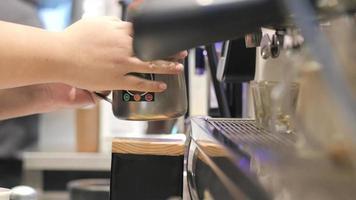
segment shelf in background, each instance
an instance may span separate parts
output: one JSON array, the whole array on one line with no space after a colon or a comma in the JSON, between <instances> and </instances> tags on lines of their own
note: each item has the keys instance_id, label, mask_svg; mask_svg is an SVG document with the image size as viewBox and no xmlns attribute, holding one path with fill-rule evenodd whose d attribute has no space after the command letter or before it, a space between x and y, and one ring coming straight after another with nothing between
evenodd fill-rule
<instances>
[{"instance_id":1,"label":"shelf in background","mask_svg":"<svg viewBox=\"0 0 356 200\"><path fill-rule=\"evenodd\" d=\"M23 154L24 170L36 170L40 171L45 170L69 170L92 171L110 171L111 163L111 154L107 153L89 153L67 152L26 152Z\"/></svg>"}]
</instances>

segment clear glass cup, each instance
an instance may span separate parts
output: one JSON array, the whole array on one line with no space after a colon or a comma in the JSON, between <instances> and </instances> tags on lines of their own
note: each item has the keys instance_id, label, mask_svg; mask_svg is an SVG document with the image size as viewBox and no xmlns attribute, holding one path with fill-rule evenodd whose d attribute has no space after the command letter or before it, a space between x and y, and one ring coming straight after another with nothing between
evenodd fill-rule
<instances>
[{"instance_id":1,"label":"clear glass cup","mask_svg":"<svg viewBox=\"0 0 356 200\"><path fill-rule=\"evenodd\" d=\"M256 125L260 128L267 130L271 132L279 132L290 133L295 130L294 120L293 119L295 114L299 92L299 84L294 82L293 83L273 81L251 81L250 84L251 89L253 98L255 115L256 121Z\"/></svg>"}]
</instances>

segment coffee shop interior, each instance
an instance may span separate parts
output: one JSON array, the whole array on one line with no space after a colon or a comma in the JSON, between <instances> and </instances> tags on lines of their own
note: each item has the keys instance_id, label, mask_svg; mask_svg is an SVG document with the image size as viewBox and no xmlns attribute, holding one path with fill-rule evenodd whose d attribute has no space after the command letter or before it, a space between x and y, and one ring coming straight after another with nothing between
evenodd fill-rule
<instances>
[{"instance_id":1,"label":"coffee shop interior","mask_svg":"<svg viewBox=\"0 0 356 200\"><path fill-rule=\"evenodd\" d=\"M161 93L138 91L113 91L107 96L93 91L99 101L93 106L76 109L66 109L0 121L0 200L115 200L120 199L161 200L240 199L311 200L356 199L356 0L129 0L0 0L0 20L41 28L51 31L62 31L80 19L101 16L113 16L132 23L134 56L145 61L164 59L181 51L187 51L189 55L180 61L184 66L184 72L176 75L152 74L134 74L144 79L164 81L167 85L167 90Z\"/></svg>"}]
</instances>

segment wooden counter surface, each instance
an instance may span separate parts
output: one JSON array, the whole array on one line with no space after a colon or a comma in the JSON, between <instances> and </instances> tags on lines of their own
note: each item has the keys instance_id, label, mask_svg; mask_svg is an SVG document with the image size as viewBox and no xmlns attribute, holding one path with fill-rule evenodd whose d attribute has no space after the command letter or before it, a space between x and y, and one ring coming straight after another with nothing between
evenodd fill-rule
<instances>
[{"instance_id":1,"label":"wooden counter surface","mask_svg":"<svg viewBox=\"0 0 356 200\"><path fill-rule=\"evenodd\" d=\"M112 153L130 154L143 155L159 155L176 156L184 154L185 140L186 139L182 139L165 137L164 139L160 138L115 138L112 143Z\"/></svg>"}]
</instances>

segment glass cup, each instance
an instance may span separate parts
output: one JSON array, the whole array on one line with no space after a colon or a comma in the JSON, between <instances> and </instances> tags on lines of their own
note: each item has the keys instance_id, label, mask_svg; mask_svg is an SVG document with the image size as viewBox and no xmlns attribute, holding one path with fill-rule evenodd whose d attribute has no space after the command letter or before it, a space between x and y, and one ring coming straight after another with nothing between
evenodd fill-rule
<instances>
[{"instance_id":1,"label":"glass cup","mask_svg":"<svg viewBox=\"0 0 356 200\"><path fill-rule=\"evenodd\" d=\"M291 133L295 130L294 122L293 118L296 110L299 91L299 84L294 82L293 83L273 81L251 81L250 84L251 89L253 98L256 123L257 127L264 129L271 132L278 132Z\"/></svg>"},{"instance_id":2,"label":"glass cup","mask_svg":"<svg viewBox=\"0 0 356 200\"><path fill-rule=\"evenodd\" d=\"M2 188L0 186L0 200L9 200L10 198L11 191L10 189Z\"/></svg>"}]
</instances>

